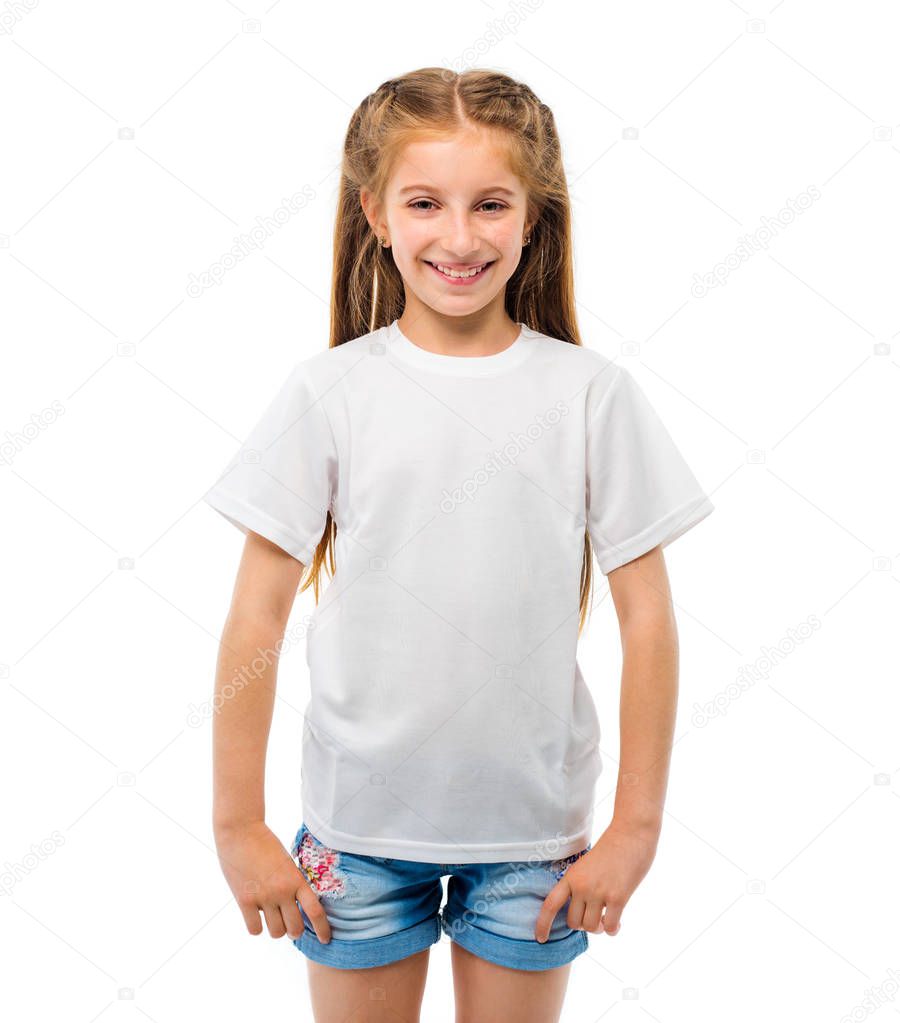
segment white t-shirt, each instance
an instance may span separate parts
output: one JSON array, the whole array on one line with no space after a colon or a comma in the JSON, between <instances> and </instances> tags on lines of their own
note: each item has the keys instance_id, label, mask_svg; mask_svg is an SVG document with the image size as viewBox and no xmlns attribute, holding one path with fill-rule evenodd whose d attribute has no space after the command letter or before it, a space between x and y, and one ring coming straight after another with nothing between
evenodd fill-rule
<instances>
[{"instance_id":1,"label":"white t-shirt","mask_svg":"<svg viewBox=\"0 0 900 1023\"><path fill-rule=\"evenodd\" d=\"M522 325L515 343L495 355L469 357L435 354L413 344L394 323L303 360L294 367L247 440L203 499L242 530L258 532L307 565L320 540L329 508L337 526L335 575L327 583L306 633L311 697L305 709L301 779L303 820L321 842L347 852L444 864L556 858L582 850L591 840L595 784L600 771L598 715L576 659L580 582L586 524L603 574L686 532L714 508L630 372L589 348L556 340Z\"/></svg>"}]
</instances>

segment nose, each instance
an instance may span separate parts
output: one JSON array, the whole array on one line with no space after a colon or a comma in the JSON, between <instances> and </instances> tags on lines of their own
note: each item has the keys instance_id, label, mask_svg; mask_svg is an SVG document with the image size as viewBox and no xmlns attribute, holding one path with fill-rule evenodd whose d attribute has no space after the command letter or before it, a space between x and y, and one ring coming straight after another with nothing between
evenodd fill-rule
<instances>
[{"instance_id":1,"label":"nose","mask_svg":"<svg viewBox=\"0 0 900 1023\"><path fill-rule=\"evenodd\" d=\"M468 211L462 210L451 214L446 231L441 242L448 256L452 254L453 261L465 262L467 258L480 250L475 226L470 217Z\"/></svg>"}]
</instances>

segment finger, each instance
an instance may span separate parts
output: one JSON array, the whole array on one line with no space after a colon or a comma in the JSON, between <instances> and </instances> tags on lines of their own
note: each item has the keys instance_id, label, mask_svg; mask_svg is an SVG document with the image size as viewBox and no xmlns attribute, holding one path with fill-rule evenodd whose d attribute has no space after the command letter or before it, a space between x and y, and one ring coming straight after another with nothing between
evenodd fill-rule
<instances>
[{"instance_id":1,"label":"finger","mask_svg":"<svg viewBox=\"0 0 900 1023\"><path fill-rule=\"evenodd\" d=\"M617 904L607 905L603 918L603 929L611 936L615 936L619 931L621 924L620 920L623 906Z\"/></svg>"},{"instance_id":2,"label":"finger","mask_svg":"<svg viewBox=\"0 0 900 1023\"><path fill-rule=\"evenodd\" d=\"M298 889L296 895L314 930L320 942L327 943L331 940L331 928L324 909L318 898L309 886L304 883Z\"/></svg>"},{"instance_id":3,"label":"finger","mask_svg":"<svg viewBox=\"0 0 900 1023\"><path fill-rule=\"evenodd\" d=\"M602 908L604 904L602 900L593 900L587 904L585 910L582 922L582 930L594 933L600 932L603 928L601 917Z\"/></svg>"},{"instance_id":4,"label":"finger","mask_svg":"<svg viewBox=\"0 0 900 1023\"><path fill-rule=\"evenodd\" d=\"M304 924L300 910L295 899L291 897L280 903L281 914L287 928L287 933L291 940L297 940L304 931Z\"/></svg>"},{"instance_id":5,"label":"finger","mask_svg":"<svg viewBox=\"0 0 900 1023\"><path fill-rule=\"evenodd\" d=\"M567 914L566 921L568 927L573 930L577 930L582 929L582 923L586 907L585 901L573 893Z\"/></svg>"},{"instance_id":6,"label":"finger","mask_svg":"<svg viewBox=\"0 0 900 1023\"><path fill-rule=\"evenodd\" d=\"M266 920L266 924L271 937L278 938L285 936L286 928L278 904L264 904L262 908Z\"/></svg>"},{"instance_id":7,"label":"finger","mask_svg":"<svg viewBox=\"0 0 900 1023\"><path fill-rule=\"evenodd\" d=\"M551 891L545 899L543 903L537 919L534 932L536 940L540 942L546 942L554 919L570 897L571 891L567 882L563 878Z\"/></svg>"},{"instance_id":8,"label":"finger","mask_svg":"<svg viewBox=\"0 0 900 1023\"><path fill-rule=\"evenodd\" d=\"M248 931L252 935L257 935L261 933L263 928L259 915L259 907L255 903L251 904L239 904L240 909Z\"/></svg>"}]
</instances>

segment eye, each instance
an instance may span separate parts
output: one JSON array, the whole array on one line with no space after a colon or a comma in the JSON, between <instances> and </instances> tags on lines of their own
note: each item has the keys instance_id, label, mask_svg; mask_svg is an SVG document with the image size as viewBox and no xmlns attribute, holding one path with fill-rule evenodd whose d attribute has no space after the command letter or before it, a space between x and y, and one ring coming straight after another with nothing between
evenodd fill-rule
<instances>
[{"instance_id":1,"label":"eye","mask_svg":"<svg viewBox=\"0 0 900 1023\"><path fill-rule=\"evenodd\" d=\"M435 204L432 200L420 199L408 204L408 208L428 212L428 209L423 209L422 203L426 206L434 206ZM493 206L499 208L495 211L487 211L490 212L499 212L508 207L496 200L486 200L480 204L480 207L489 206Z\"/></svg>"}]
</instances>

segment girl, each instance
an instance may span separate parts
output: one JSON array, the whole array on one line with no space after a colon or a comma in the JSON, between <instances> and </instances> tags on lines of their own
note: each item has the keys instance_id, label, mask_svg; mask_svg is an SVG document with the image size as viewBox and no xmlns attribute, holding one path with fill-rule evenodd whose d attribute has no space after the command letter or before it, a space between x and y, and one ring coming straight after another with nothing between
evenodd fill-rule
<instances>
[{"instance_id":1,"label":"girl","mask_svg":"<svg viewBox=\"0 0 900 1023\"><path fill-rule=\"evenodd\" d=\"M569 202L554 117L530 89L497 72L427 68L384 83L354 112L345 141L336 225L330 346L296 364L252 432L204 500L247 534L217 668L217 690L241 675L214 722L214 828L222 866L251 934L261 934L260 910L272 937L288 934L307 959L316 1021L418 1020L431 944L450 937L458 1023L481 1020L549 1023L558 1018L572 960L588 948L587 932L617 934L623 907L651 865L660 829L677 690L677 638L662 548L713 511L709 500L628 370L580 344L575 315ZM278 652L302 575L317 597L306 640L312 694L304 714L301 821L289 853L264 822L264 761L274 696L277 655L245 681L260 649ZM589 605L593 558L609 581L623 643L621 760L612 822L593 847L590 841L600 733L594 705L575 657ZM319 601L319 575L327 558L332 579Z\"/></svg>"}]
</instances>

